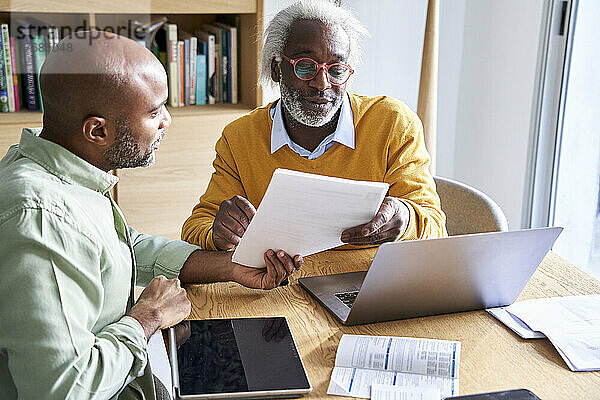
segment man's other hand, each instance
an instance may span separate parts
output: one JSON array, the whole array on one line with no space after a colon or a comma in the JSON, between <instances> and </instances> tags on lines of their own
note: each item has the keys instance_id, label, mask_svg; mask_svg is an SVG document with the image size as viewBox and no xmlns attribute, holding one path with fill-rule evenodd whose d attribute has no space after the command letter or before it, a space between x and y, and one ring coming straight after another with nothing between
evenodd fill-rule
<instances>
[{"instance_id":1,"label":"man's other hand","mask_svg":"<svg viewBox=\"0 0 600 400\"><path fill-rule=\"evenodd\" d=\"M143 327L148 340L157 330L167 328L176 324L188 316L191 310L191 304L186 295L186 291L180 286L180 282L178 278L168 279L161 275L154 278L144 290L141 294L136 304L133 306L128 315L136 319Z\"/></svg>"},{"instance_id":2,"label":"man's other hand","mask_svg":"<svg viewBox=\"0 0 600 400\"><path fill-rule=\"evenodd\" d=\"M215 246L220 250L228 250L238 245L241 238L245 232L251 220L256 213L254 206L246 199L240 196L235 196L230 199L222 202L216 215L213 224L212 236Z\"/></svg>"},{"instance_id":3,"label":"man's other hand","mask_svg":"<svg viewBox=\"0 0 600 400\"><path fill-rule=\"evenodd\" d=\"M249 288L264 289L271 289L280 285L282 281L302 266L303 260L301 256L297 255L293 258L285 252L281 250L276 252L272 250L268 250L264 255L266 268L258 268L246 267L238 264L234 264L233 275L233 280Z\"/></svg>"},{"instance_id":4,"label":"man's other hand","mask_svg":"<svg viewBox=\"0 0 600 400\"><path fill-rule=\"evenodd\" d=\"M377 213L372 220L365 224L350 228L343 231L341 237L342 242L354 245L378 245L387 242L391 242L396 240L403 235L407 228L410 216L410 212L407 205L397 198L388 196L384 200Z\"/></svg>"}]
</instances>

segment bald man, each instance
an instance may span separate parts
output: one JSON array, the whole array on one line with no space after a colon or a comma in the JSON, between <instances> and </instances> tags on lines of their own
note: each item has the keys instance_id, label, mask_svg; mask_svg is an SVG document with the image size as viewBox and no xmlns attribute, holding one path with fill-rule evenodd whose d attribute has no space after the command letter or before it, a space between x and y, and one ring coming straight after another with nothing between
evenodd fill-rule
<instances>
[{"instance_id":1,"label":"bald man","mask_svg":"<svg viewBox=\"0 0 600 400\"><path fill-rule=\"evenodd\" d=\"M48 57L42 68L40 82L44 105L43 128L23 130L20 143L11 147L0 164L0 399L156 399L154 379L147 358L147 340L157 330L176 324L190 313L190 305L177 277L183 282L235 281L248 287L267 289L275 287L303 263L301 258L269 251L265 256L268 268L260 270L232 264L229 252L205 252L188 243L140 234L127 225L123 215L109 194L118 179L107 171L113 169L149 166L171 120L165 105L167 98L167 80L163 67L147 49L126 38L102 32L88 32L65 39ZM135 283L146 286L136 304L132 298Z\"/></svg>"}]
</instances>

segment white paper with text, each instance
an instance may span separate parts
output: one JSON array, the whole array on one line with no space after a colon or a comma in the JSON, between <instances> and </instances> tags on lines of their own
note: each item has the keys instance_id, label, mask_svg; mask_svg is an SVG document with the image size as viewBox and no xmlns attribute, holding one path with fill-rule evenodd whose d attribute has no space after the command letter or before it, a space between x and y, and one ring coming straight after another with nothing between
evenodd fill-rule
<instances>
[{"instance_id":1,"label":"white paper with text","mask_svg":"<svg viewBox=\"0 0 600 400\"><path fill-rule=\"evenodd\" d=\"M377 336L343 335L339 344L334 368L327 394L332 394L365 398L371 398L371 384L378 384L414 388L433 387L439 390L442 397L452 396L458 393L458 372L460 360L460 342L430 339Z\"/></svg>"},{"instance_id":2,"label":"white paper with text","mask_svg":"<svg viewBox=\"0 0 600 400\"><path fill-rule=\"evenodd\" d=\"M429 387L414 388L406 387L401 387L377 384L373 384L371 388L371 400L440 400L440 393L437 388Z\"/></svg>"},{"instance_id":3,"label":"white paper with text","mask_svg":"<svg viewBox=\"0 0 600 400\"><path fill-rule=\"evenodd\" d=\"M542 332L553 344L570 369L574 371L593 371L600 370L600 295L588 295L586 296L570 296L535 299L517 302L505 308L509 313L526 323L532 330Z\"/></svg>"},{"instance_id":4,"label":"white paper with text","mask_svg":"<svg viewBox=\"0 0 600 400\"><path fill-rule=\"evenodd\" d=\"M235 251L232 260L242 265L261 268L265 267L264 254L269 249L286 251L292 257L298 254L305 256L343 245L340 239L342 231L348 228L363 224L371 220L377 212L389 188L388 183L350 180L281 169L277 169L274 174L258 209Z\"/></svg>"}]
</instances>

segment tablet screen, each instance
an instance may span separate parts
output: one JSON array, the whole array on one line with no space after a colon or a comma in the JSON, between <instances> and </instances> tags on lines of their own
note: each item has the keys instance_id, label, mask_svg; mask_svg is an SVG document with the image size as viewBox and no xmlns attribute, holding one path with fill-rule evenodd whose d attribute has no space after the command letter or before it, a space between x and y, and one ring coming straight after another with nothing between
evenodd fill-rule
<instances>
[{"instance_id":1,"label":"tablet screen","mask_svg":"<svg viewBox=\"0 0 600 400\"><path fill-rule=\"evenodd\" d=\"M206 394L303 389L311 388L286 321L282 316L274 318L258 318L191 321L183 336L188 338L184 343L179 345L177 352L177 361L179 372L179 391L181 396Z\"/></svg>"}]
</instances>

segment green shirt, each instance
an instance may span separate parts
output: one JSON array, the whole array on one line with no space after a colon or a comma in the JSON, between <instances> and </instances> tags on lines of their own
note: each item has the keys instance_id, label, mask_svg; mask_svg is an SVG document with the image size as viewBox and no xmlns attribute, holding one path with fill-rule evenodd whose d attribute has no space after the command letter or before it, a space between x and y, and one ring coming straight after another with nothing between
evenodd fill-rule
<instances>
[{"instance_id":1,"label":"green shirt","mask_svg":"<svg viewBox=\"0 0 600 400\"><path fill-rule=\"evenodd\" d=\"M109 195L118 178L97 168L58 145L38 137L41 129L23 129L20 143L11 147L0 163L0 399L109 399L154 399L153 379L147 357L147 345L142 327L136 320L125 315L131 306L134 282L144 287L154 276L176 277L184 262L197 247L180 241L140 234L126 224L121 212Z\"/></svg>"}]
</instances>

